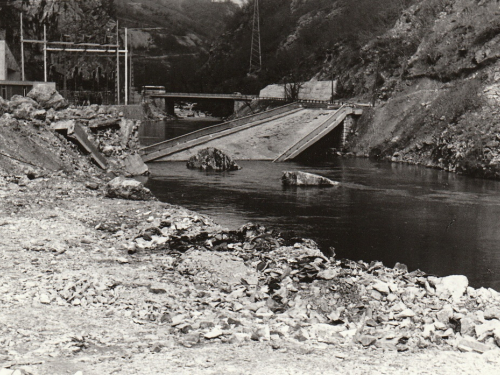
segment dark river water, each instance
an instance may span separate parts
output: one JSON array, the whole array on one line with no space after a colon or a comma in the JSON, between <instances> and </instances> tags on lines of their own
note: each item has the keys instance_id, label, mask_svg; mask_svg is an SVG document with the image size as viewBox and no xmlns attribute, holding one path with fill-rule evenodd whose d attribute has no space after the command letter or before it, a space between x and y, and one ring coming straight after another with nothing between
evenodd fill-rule
<instances>
[{"instance_id":1,"label":"dark river water","mask_svg":"<svg viewBox=\"0 0 500 375\"><path fill-rule=\"evenodd\" d=\"M143 121L143 123L139 130L139 135L142 146L146 146L163 141L163 140L170 139L198 130L202 128L217 124L222 122L222 120L214 117L197 117L195 118L186 118L177 120L161 121Z\"/></svg>"},{"instance_id":2,"label":"dark river water","mask_svg":"<svg viewBox=\"0 0 500 375\"><path fill-rule=\"evenodd\" d=\"M221 225L234 228L251 221L278 229L282 232L314 239L323 247L333 246L338 258L369 261L378 260L391 267L398 261L407 264L410 270L419 269L435 275L465 274L474 287L484 286L500 290L500 182L475 179L416 166L374 162L367 159L337 159L312 165L293 163L239 162L243 170L226 173L208 173L187 169L184 162L153 163L149 164L152 175L147 179L147 185L160 200L179 205L213 216ZM326 188L283 188L280 179L283 170L300 170L319 174L341 182L340 187Z\"/></svg>"}]
</instances>

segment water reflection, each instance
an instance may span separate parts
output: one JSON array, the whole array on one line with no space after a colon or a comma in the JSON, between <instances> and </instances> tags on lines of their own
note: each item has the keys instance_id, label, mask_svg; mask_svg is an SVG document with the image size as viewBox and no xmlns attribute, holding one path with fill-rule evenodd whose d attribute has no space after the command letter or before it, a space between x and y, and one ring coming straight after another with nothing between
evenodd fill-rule
<instances>
[{"instance_id":1,"label":"water reflection","mask_svg":"<svg viewBox=\"0 0 500 375\"><path fill-rule=\"evenodd\" d=\"M405 263L412 269L418 268L437 275L466 274L474 286L484 285L500 289L500 223L496 219L500 214L500 186L498 182L472 179L436 170L400 164L376 163L363 159L351 159L313 164L254 162L239 162L244 168L240 171L218 174L188 170L183 163L154 163L150 165L152 176L147 181L147 185L163 201L179 204L213 216L223 225L237 227L249 221L255 221L291 234L314 238L324 247L335 246L337 256L368 261L379 260L390 266L399 261ZM302 170L320 174L341 182L341 186L332 188L282 188L280 178L283 170Z\"/></svg>"}]
</instances>

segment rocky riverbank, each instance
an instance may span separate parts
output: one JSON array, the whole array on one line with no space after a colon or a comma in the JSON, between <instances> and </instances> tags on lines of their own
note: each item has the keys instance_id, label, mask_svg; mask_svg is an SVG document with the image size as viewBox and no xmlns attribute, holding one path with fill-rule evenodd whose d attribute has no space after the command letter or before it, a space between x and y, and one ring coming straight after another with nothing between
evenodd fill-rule
<instances>
[{"instance_id":1,"label":"rocky riverbank","mask_svg":"<svg viewBox=\"0 0 500 375\"><path fill-rule=\"evenodd\" d=\"M93 373L239 373L311 373L338 372L425 373L469 373L479 365L482 372L493 374L500 362L500 294L490 289L468 287L465 276L431 277L420 271L409 272L403 264L390 268L378 262L370 264L325 257L313 241L299 238L285 238L258 225L249 224L236 231L225 230L208 217L155 200L137 201L108 198L110 188L105 180L68 177L59 172L33 179L1 178L0 183L0 255L2 259L0 368L4 371L20 369L32 374Z\"/></svg>"}]
</instances>

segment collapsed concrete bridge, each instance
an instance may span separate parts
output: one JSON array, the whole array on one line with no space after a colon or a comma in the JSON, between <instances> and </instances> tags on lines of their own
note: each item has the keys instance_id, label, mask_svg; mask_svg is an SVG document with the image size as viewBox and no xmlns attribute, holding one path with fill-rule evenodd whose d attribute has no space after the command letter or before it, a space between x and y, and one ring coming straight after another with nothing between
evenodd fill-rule
<instances>
[{"instance_id":1,"label":"collapsed concrete bridge","mask_svg":"<svg viewBox=\"0 0 500 375\"><path fill-rule=\"evenodd\" d=\"M319 104L295 102L263 112L204 128L194 132L142 148L141 155L145 162L154 161L160 161L187 160L201 149L208 147L215 147L229 153L237 160L272 160L278 162L294 159L326 137L334 134L333 141L329 147L341 148L344 144L346 136L349 131L355 117L362 114L362 109L359 105L351 104Z\"/></svg>"}]
</instances>

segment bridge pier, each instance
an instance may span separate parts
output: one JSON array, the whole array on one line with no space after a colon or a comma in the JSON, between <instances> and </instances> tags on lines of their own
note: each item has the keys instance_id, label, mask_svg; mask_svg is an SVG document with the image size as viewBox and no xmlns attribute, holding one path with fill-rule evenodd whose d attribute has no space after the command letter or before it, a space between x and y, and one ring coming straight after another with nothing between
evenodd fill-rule
<instances>
[{"instance_id":1,"label":"bridge pier","mask_svg":"<svg viewBox=\"0 0 500 375\"><path fill-rule=\"evenodd\" d=\"M234 100L234 108L233 113L237 113L243 108L247 105L245 101L242 101Z\"/></svg>"},{"instance_id":2,"label":"bridge pier","mask_svg":"<svg viewBox=\"0 0 500 375\"><path fill-rule=\"evenodd\" d=\"M170 115L175 115L175 103L172 99L166 98L165 99L165 112Z\"/></svg>"},{"instance_id":3,"label":"bridge pier","mask_svg":"<svg viewBox=\"0 0 500 375\"><path fill-rule=\"evenodd\" d=\"M347 138L351 130L354 125L356 120L355 116L351 115L347 115L343 122L341 138L341 148L343 149L346 147L347 143Z\"/></svg>"}]
</instances>

